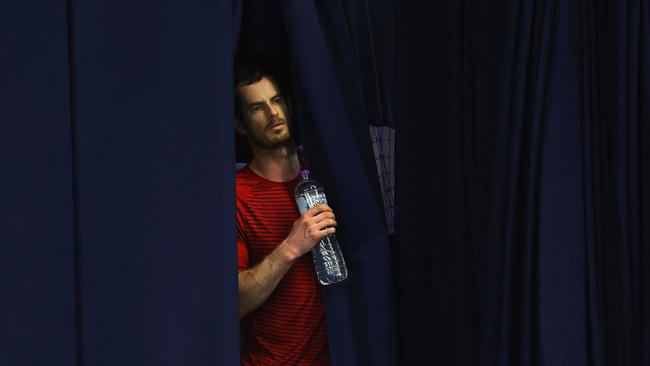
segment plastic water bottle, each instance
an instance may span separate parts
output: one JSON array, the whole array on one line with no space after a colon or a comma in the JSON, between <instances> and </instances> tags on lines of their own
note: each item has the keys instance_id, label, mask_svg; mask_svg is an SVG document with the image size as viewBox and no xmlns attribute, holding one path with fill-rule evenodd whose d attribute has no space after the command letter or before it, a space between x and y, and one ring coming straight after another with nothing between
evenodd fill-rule
<instances>
[{"instance_id":1,"label":"plastic water bottle","mask_svg":"<svg viewBox=\"0 0 650 366\"><path fill-rule=\"evenodd\" d=\"M335 234L331 234L322 238L316 246L312 250L313 259L316 272L319 282L323 285L328 285L342 281L347 278L347 270L343 256ZM295 197L300 213L302 214L312 207L318 204L327 204L327 200L322 185L316 181L310 178L310 174L309 170L303 170L300 172L301 180L295 188Z\"/></svg>"}]
</instances>

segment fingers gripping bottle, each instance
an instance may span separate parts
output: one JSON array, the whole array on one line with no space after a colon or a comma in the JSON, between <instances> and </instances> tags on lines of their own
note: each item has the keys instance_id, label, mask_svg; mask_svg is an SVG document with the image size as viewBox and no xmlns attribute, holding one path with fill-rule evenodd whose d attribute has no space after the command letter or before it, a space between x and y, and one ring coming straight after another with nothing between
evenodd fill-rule
<instances>
[{"instance_id":1,"label":"fingers gripping bottle","mask_svg":"<svg viewBox=\"0 0 650 366\"><path fill-rule=\"evenodd\" d=\"M346 279L347 275L347 270L343 256L335 234L331 234L322 238L316 246L312 250L313 259L316 272L319 282L323 285L328 285L336 283ZM301 180L295 188L295 199L301 214L317 204L327 204L325 193L322 185L316 181L310 178L310 174L309 170L303 170L300 172Z\"/></svg>"}]
</instances>

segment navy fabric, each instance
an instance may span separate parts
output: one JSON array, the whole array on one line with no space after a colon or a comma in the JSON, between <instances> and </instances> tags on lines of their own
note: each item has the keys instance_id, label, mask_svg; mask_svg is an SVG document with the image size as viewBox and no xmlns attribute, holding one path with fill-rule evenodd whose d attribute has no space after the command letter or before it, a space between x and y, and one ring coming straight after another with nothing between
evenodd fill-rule
<instances>
[{"instance_id":1,"label":"navy fabric","mask_svg":"<svg viewBox=\"0 0 650 366\"><path fill-rule=\"evenodd\" d=\"M339 221L338 235L349 267L349 279L326 289L328 331L333 366L362 365L629 365L650 365L650 87L650 7L647 0L493 0L420 2L414 1L154 1L56 1L26 0L0 3L0 226L0 365L235 365L239 363L235 234L233 107L233 53L260 59L278 71L292 97L296 135L315 178L322 182ZM394 128L396 235L388 234L369 126Z\"/></svg>"},{"instance_id":2,"label":"navy fabric","mask_svg":"<svg viewBox=\"0 0 650 366\"><path fill-rule=\"evenodd\" d=\"M650 346L649 257L648 213L650 209L649 154L650 25L647 1L453 1L431 4L399 2L397 20L398 123L396 188L398 245L395 249L400 364L507 365L647 365Z\"/></svg>"},{"instance_id":3,"label":"navy fabric","mask_svg":"<svg viewBox=\"0 0 650 366\"><path fill-rule=\"evenodd\" d=\"M135 2L125 1L73 1L71 10L72 58L74 67L73 114L79 273L80 329L80 363L84 365L222 365L238 363L238 324L234 208L234 176L232 60L235 47L234 16L239 8L230 1Z\"/></svg>"},{"instance_id":4,"label":"navy fabric","mask_svg":"<svg viewBox=\"0 0 650 366\"><path fill-rule=\"evenodd\" d=\"M2 178L0 282L2 317L0 328L0 365L234 365L239 363L235 233L232 67L239 2L225 1L140 2L120 1L23 1L2 3L0 11L2 36L1 66Z\"/></svg>"},{"instance_id":5,"label":"navy fabric","mask_svg":"<svg viewBox=\"0 0 650 366\"><path fill-rule=\"evenodd\" d=\"M77 348L76 339L76 319L73 189L70 120L68 39L65 1L33 1L0 2L0 270L0 365L75 365Z\"/></svg>"},{"instance_id":6,"label":"navy fabric","mask_svg":"<svg viewBox=\"0 0 650 366\"><path fill-rule=\"evenodd\" d=\"M345 14L340 4L333 2L316 3L290 0L282 3L296 101L296 111L301 122L301 140L314 177L325 185L329 203L337 214L339 225L337 232L349 270L349 277L339 284L326 288L327 320L332 365L394 365L394 333L391 278L388 237L368 128L368 118L365 112L359 79L353 76L359 72L351 54L345 51L352 47L353 41L348 35L332 33L330 29L323 29L323 25L342 24L341 19Z\"/></svg>"},{"instance_id":7,"label":"navy fabric","mask_svg":"<svg viewBox=\"0 0 650 366\"><path fill-rule=\"evenodd\" d=\"M396 95L395 78L396 39L398 36L395 31L395 0L374 0L365 2L368 13L368 37L360 39L359 44L369 43L359 51L366 55L363 59L373 63L376 70L376 75L367 77L366 89L376 87L379 97L380 119L370 122L378 125L385 126L395 129L397 125L394 113L394 107Z\"/></svg>"}]
</instances>

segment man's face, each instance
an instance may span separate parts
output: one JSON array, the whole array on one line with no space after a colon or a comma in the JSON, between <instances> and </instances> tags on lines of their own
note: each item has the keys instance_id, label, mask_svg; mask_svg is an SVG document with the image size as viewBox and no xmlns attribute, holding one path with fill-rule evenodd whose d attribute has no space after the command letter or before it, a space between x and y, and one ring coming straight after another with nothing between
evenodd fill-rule
<instances>
[{"instance_id":1,"label":"man's face","mask_svg":"<svg viewBox=\"0 0 650 366\"><path fill-rule=\"evenodd\" d=\"M290 140L290 132L288 122L288 111L287 106L274 81L266 76L257 82L249 85L239 85L238 90L240 94L242 123L236 128L239 132L246 135L251 143L263 148L270 149L283 145Z\"/></svg>"}]
</instances>

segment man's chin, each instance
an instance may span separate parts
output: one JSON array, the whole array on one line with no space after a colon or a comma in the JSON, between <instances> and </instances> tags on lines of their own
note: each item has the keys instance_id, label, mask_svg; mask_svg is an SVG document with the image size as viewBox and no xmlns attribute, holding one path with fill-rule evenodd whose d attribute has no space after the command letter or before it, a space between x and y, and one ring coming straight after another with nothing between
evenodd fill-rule
<instances>
[{"instance_id":1,"label":"man's chin","mask_svg":"<svg viewBox=\"0 0 650 366\"><path fill-rule=\"evenodd\" d=\"M282 145L287 143L291 141L291 137L288 131L280 135L276 135L266 141L270 145Z\"/></svg>"},{"instance_id":2,"label":"man's chin","mask_svg":"<svg viewBox=\"0 0 650 366\"><path fill-rule=\"evenodd\" d=\"M274 139L269 139L265 141L259 141L256 143L258 146L268 150L272 150L274 149L283 147L291 144L292 142L291 138L289 134L285 135L287 136L282 136L281 138L277 137Z\"/></svg>"}]
</instances>

